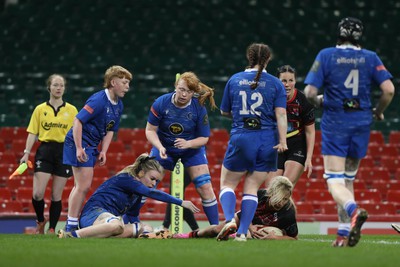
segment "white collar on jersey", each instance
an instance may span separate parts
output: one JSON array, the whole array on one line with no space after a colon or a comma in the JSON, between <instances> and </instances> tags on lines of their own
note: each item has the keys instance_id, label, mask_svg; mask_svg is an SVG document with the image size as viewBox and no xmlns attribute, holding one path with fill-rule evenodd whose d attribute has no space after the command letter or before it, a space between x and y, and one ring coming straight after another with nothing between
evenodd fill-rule
<instances>
[{"instance_id":1,"label":"white collar on jersey","mask_svg":"<svg viewBox=\"0 0 400 267\"><path fill-rule=\"evenodd\" d=\"M177 107L178 108L183 108L181 109L188 107L191 103L192 99L190 99L190 100L187 104L187 105L181 107L176 105L174 102L174 98L176 94L177 93L174 93L171 98L171 103Z\"/></svg>"},{"instance_id":2,"label":"white collar on jersey","mask_svg":"<svg viewBox=\"0 0 400 267\"><path fill-rule=\"evenodd\" d=\"M106 94L108 99L113 105L117 105L119 103L116 101L112 100L109 93L109 89L106 88L105 91Z\"/></svg>"},{"instance_id":3,"label":"white collar on jersey","mask_svg":"<svg viewBox=\"0 0 400 267\"><path fill-rule=\"evenodd\" d=\"M258 71L258 68L247 68L249 69L245 69L245 72ZM265 72L266 73L267 72L265 69L261 72Z\"/></svg>"},{"instance_id":4,"label":"white collar on jersey","mask_svg":"<svg viewBox=\"0 0 400 267\"><path fill-rule=\"evenodd\" d=\"M361 50L361 48L357 46L355 46L351 44L344 44L340 45L337 45L336 48L341 49L348 49L348 48L356 50Z\"/></svg>"}]
</instances>

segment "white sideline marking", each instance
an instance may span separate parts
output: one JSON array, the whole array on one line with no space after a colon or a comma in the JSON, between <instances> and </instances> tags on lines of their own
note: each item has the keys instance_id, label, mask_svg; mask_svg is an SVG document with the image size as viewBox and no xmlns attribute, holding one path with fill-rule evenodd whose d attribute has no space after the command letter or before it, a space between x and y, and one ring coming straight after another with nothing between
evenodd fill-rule
<instances>
[{"instance_id":1,"label":"white sideline marking","mask_svg":"<svg viewBox=\"0 0 400 267\"><path fill-rule=\"evenodd\" d=\"M400 241L394 241L378 240L380 241L372 240L364 240L362 238L360 242L365 243L376 244L393 245L400 245ZM311 242L315 242L328 243L332 242L332 240L320 239L307 239L299 238L299 240L304 241Z\"/></svg>"}]
</instances>

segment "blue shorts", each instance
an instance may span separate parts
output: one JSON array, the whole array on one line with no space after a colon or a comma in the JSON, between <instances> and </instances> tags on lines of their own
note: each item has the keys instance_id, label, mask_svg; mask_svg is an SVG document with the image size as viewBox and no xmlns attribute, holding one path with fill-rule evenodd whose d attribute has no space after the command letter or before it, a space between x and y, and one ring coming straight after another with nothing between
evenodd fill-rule
<instances>
[{"instance_id":1,"label":"blue shorts","mask_svg":"<svg viewBox=\"0 0 400 267\"><path fill-rule=\"evenodd\" d=\"M76 167L94 167L96 163L97 159L97 155L99 155L97 148L85 148L85 151L89 159L85 162L80 162L77 160L75 143L66 138L64 143L63 154L63 164L64 164Z\"/></svg>"},{"instance_id":2,"label":"blue shorts","mask_svg":"<svg viewBox=\"0 0 400 267\"><path fill-rule=\"evenodd\" d=\"M87 227L92 226L95 221L101 214L106 212L108 213L110 212L100 207L92 207L91 209L81 215L79 220L79 224L80 228L83 228Z\"/></svg>"},{"instance_id":3,"label":"blue shorts","mask_svg":"<svg viewBox=\"0 0 400 267\"><path fill-rule=\"evenodd\" d=\"M276 131L268 130L259 130L261 131L256 131L237 133L231 135L223 163L224 167L231 171L239 172L246 171L252 172L253 171L265 172L276 171L277 169L277 150L272 147L278 144L278 136Z\"/></svg>"},{"instance_id":4,"label":"blue shorts","mask_svg":"<svg viewBox=\"0 0 400 267\"><path fill-rule=\"evenodd\" d=\"M167 149L167 159L161 159L159 155L159 151L158 149L154 147L151 149L150 156L154 156L160 163L164 168L172 172L179 158L181 158L181 162L183 163L184 167L198 166L199 165L208 164L208 161L206 155L205 147L204 146L198 149L188 149L183 151L183 152L172 155L169 154Z\"/></svg>"},{"instance_id":5,"label":"blue shorts","mask_svg":"<svg viewBox=\"0 0 400 267\"><path fill-rule=\"evenodd\" d=\"M370 134L369 128L365 131L359 131L337 134L331 133L327 133L322 130L322 140L321 153L324 155L330 155L342 157L348 157L360 159L365 157L367 153L368 146Z\"/></svg>"}]
</instances>

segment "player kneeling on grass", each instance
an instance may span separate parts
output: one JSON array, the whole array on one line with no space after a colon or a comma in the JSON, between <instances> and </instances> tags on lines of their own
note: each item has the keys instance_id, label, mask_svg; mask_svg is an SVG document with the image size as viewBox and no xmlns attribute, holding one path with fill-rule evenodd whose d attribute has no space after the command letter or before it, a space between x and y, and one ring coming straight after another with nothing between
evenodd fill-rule
<instances>
[{"instance_id":1,"label":"player kneeling on grass","mask_svg":"<svg viewBox=\"0 0 400 267\"><path fill-rule=\"evenodd\" d=\"M195 212L199 212L199 210L192 202L179 199L172 196L162 191L154 189L155 185L163 178L164 170L158 161L146 154L142 154L136 160L134 164L126 167L114 176L104 182L94 193L89 199L83 209L79 221L81 229L70 232L60 230L58 234L58 238L75 237L134 237L138 237L141 233L151 231L151 229L139 222L129 221L138 218L140 209L142 205L142 197L149 197L163 202L172 203L183 207ZM121 216L127 219L126 225Z\"/></svg>"},{"instance_id":2,"label":"player kneeling on grass","mask_svg":"<svg viewBox=\"0 0 400 267\"><path fill-rule=\"evenodd\" d=\"M248 238L262 239L267 240L297 240L298 230L296 218L296 211L295 206L291 198L293 186L289 179L283 176L276 176L271 181L267 189L262 189L257 191L258 201L258 205L247 235ZM183 234L177 234L172 237L177 238L190 238L211 237L215 237L224 229L230 233L225 233L225 238L218 240L228 240L229 235L236 233L236 228L240 224L241 210L235 214L236 227L229 227L230 222L212 226L206 228L201 230Z\"/></svg>"}]
</instances>

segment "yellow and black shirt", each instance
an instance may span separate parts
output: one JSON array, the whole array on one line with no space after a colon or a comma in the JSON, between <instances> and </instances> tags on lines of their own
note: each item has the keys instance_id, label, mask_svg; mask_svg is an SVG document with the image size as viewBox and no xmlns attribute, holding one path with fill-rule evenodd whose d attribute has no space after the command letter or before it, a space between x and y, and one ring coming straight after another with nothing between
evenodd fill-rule
<instances>
[{"instance_id":1,"label":"yellow and black shirt","mask_svg":"<svg viewBox=\"0 0 400 267\"><path fill-rule=\"evenodd\" d=\"M37 106L33 112L27 131L38 136L39 141L44 142L54 142L63 143L67 133L73 125L73 121L78 112L75 106L65 102L56 110L52 107L48 101Z\"/></svg>"}]
</instances>

